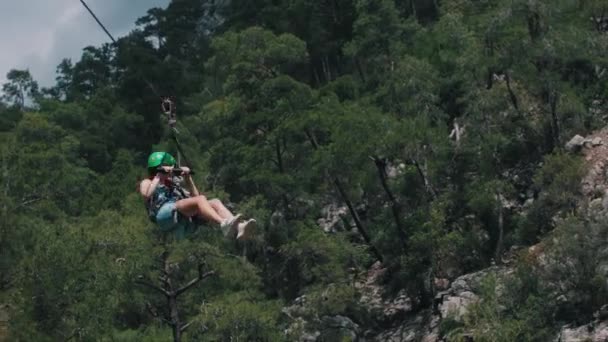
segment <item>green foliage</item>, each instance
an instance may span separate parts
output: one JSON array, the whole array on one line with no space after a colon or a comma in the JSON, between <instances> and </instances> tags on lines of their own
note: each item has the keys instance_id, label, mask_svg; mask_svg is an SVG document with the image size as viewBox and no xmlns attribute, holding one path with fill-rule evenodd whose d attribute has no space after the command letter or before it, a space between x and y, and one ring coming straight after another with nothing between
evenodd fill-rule
<instances>
[{"instance_id":1,"label":"green foliage","mask_svg":"<svg viewBox=\"0 0 608 342\"><path fill-rule=\"evenodd\" d=\"M605 19L599 18L603 1L394 1L390 0L280 1L257 0L209 1L183 0L150 10L118 44L84 48L79 60L63 60L57 68L56 85L41 90L27 70L12 70L7 76L0 105L0 304L10 302L11 332L15 340L168 340L172 329L161 320L168 315L165 297L135 281L144 279L158 285L165 278L180 286L198 277L198 266L217 272L180 296L178 306L183 322L192 321L183 340L282 340L301 336L285 336L281 308L302 295L312 303L306 314L311 320L338 315L348 316L366 329L376 328L372 315L359 305L354 277L380 258L388 271L383 279L390 294L405 290L418 310L431 305L433 278L452 278L485 267L514 245L530 245L553 230L549 274L525 264L508 280L490 278L483 288L482 301L474 306L464 322L445 320L440 330L457 339L471 332L477 340L547 340L558 319L588 318L606 299L600 242L605 240L603 224L559 220L578 213L583 162L560 148L574 134L584 134L601 126L607 111L608 67ZM213 224L205 225L180 243L159 233L147 219L136 185L145 174L145 159L151 150L178 151L159 112L157 93L177 96L179 138L196 171L195 180L206 197L218 197L235 211L257 219L259 235L247 244L224 240ZM546 283L562 284L564 304L553 301L556 290ZM320 219L332 226L320 229Z\"/></svg>"},{"instance_id":2,"label":"green foliage","mask_svg":"<svg viewBox=\"0 0 608 342\"><path fill-rule=\"evenodd\" d=\"M306 287L311 285L320 286L331 284L349 282L349 270L354 269L366 262L366 257L361 247L350 245L343 236L329 237L313 227L301 226L295 238L281 247L274 271L277 283L273 286L279 286L279 292L289 299L293 299L301 294Z\"/></svg>"},{"instance_id":3,"label":"green foliage","mask_svg":"<svg viewBox=\"0 0 608 342\"><path fill-rule=\"evenodd\" d=\"M608 234L608 230L604 222L584 222L574 217L570 217L559 224L547 245L547 267L542 276L546 283L553 284L556 297L562 296L558 313L558 319L575 319L582 323L585 319L589 320L596 311L603 305L608 302L608 287L604 281L606 256L602 242Z\"/></svg>"},{"instance_id":4,"label":"green foliage","mask_svg":"<svg viewBox=\"0 0 608 342\"><path fill-rule=\"evenodd\" d=\"M542 167L534 178L536 186L545 192L547 200L558 206L574 207L576 196L579 195L579 183L584 170L583 165L578 157L567 154L553 154L544 159L544 163Z\"/></svg>"},{"instance_id":5,"label":"green foliage","mask_svg":"<svg viewBox=\"0 0 608 342\"><path fill-rule=\"evenodd\" d=\"M450 340L463 341L471 337L477 341L510 341L518 340L533 341L545 341L555 336L551 314L553 313L547 291L539 287L538 279L524 265L509 279L499 279L493 275L486 276L481 285L480 298L476 303L471 305L462 325L457 322L452 323L448 320L441 328L445 331L450 331L446 335Z\"/></svg>"},{"instance_id":6,"label":"green foliage","mask_svg":"<svg viewBox=\"0 0 608 342\"><path fill-rule=\"evenodd\" d=\"M205 305L201 307L200 322L207 330L192 334L192 340L204 339L217 340L264 340L273 341L282 339L280 333L277 329L278 315L281 303L269 301L256 302L256 298L252 298L248 293L237 292L225 297L219 297Z\"/></svg>"},{"instance_id":7,"label":"green foliage","mask_svg":"<svg viewBox=\"0 0 608 342\"><path fill-rule=\"evenodd\" d=\"M37 82L32 77L29 70L21 70L11 69L6 76L8 82L2 85L3 96L3 100L7 101L17 108L23 109L26 104L26 100L31 100L35 98L39 95L39 90Z\"/></svg>"},{"instance_id":8,"label":"green foliage","mask_svg":"<svg viewBox=\"0 0 608 342\"><path fill-rule=\"evenodd\" d=\"M556 214L562 217L575 212L576 205L581 196L580 189L580 180L584 171L583 165L579 157L562 153L557 153L547 156L544 160L543 164L534 177L534 182L535 186L540 192L538 198L529 209L527 215L519 220L516 234L518 239L525 243L530 243L536 241L539 235L546 232L554 227L552 220Z\"/></svg>"}]
</instances>

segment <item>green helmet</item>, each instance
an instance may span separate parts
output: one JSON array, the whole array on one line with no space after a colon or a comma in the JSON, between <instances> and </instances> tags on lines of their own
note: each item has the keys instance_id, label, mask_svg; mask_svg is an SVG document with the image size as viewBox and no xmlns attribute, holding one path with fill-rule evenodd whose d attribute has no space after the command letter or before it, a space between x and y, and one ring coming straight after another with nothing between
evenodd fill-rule
<instances>
[{"instance_id":1,"label":"green helmet","mask_svg":"<svg viewBox=\"0 0 608 342\"><path fill-rule=\"evenodd\" d=\"M174 157L170 154L166 152L154 152L149 156L148 161L148 168L155 168L159 166L164 165L172 166L176 164Z\"/></svg>"}]
</instances>

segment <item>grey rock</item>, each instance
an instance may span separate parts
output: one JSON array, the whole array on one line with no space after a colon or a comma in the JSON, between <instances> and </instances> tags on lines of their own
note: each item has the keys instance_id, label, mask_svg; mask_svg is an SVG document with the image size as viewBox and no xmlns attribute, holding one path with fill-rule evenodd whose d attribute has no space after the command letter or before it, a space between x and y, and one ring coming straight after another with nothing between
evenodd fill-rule
<instances>
[{"instance_id":1,"label":"grey rock","mask_svg":"<svg viewBox=\"0 0 608 342\"><path fill-rule=\"evenodd\" d=\"M461 321L467 313L469 305L478 301L478 296L471 292L461 292L458 296L448 296L443 298L443 303L438 307L442 318L451 317L457 321Z\"/></svg>"},{"instance_id":2,"label":"grey rock","mask_svg":"<svg viewBox=\"0 0 608 342\"><path fill-rule=\"evenodd\" d=\"M585 138L579 135L575 135L565 146L566 150L570 151L571 152L575 152L581 149L585 143L586 142Z\"/></svg>"},{"instance_id":3,"label":"grey rock","mask_svg":"<svg viewBox=\"0 0 608 342\"><path fill-rule=\"evenodd\" d=\"M603 207L603 199L599 198L595 198L597 199L593 199L589 204L589 207L595 210L601 210Z\"/></svg>"},{"instance_id":4,"label":"grey rock","mask_svg":"<svg viewBox=\"0 0 608 342\"><path fill-rule=\"evenodd\" d=\"M345 206L339 206L335 204L329 204L323 208L321 213L322 217L316 221L322 229L327 233L334 233L338 231L343 231L345 227L344 226L343 219L348 213L348 208Z\"/></svg>"},{"instance_id":5,"label":"grey rock","mask_svg":"<svg viewBox=\"0 0 608 342\"><path fill-rule=\"evenodd\" d=\"M312 333L305 333L301 336L300 341L301 342L316 342L321 334L319 331L316 331Z\"/></svg>"},{"instance_id":6,"label":"grey rock","mask_svg":"<svg viewBox=\"0 0 608 342\"><path fill-rule=\"evenodd\" d=\"M381 284L382 277L387 272L380 262L376 262L369 270L364 280L356 282L355 286L361 294L360 303L366 307L369 311L374 313L375 320L381 323L390 322L396 317L402 317L412 310L412 304L411 300L406 294L404 290L400 291L396 296L389 298L385 298L385 293L384 288Z\"/></svg>"},{"instance_id":7,"label":"grey rock","mask_svg":"<svg viewBox=\"0 0 608 342\"><path fill-rule=\"evenodd\" d=\"M608 341L608 321L603 321L601 322L595 322L585 325L578 327L574 327L566 326L562 327L561 331L555 341L558 342L601 342Z\"/></svg>"},{"instance_id":8,"label":"grey rock","mask_svg":"<svg viewBox=\"0 0 608 342\"><path fill-rule=\"evenodd\" d=\"M466 313L469 305L479 300L477 292L484 278L492 274L498 277L503 276L513 271L507 267L494 266L483 270L462 276L453 281L450 287L447 291L439 292L434 300L437 305L437 310L442 318L450 317L456 320L461 320ZM500 290L497 287L497 292Z\"/></svg>"},{"instance_id":9,"label":"grey rock","mask_svg":"<svg viewBox=\"0 0 608 342\"><path fill-rule=\"evenodd\" d=\"M406 166L404 163L399 163L395 165L390 163L388 163L386 169L387 177L390 179L394 179L400 176L405 172Z\"/></svg>"},{"instance_id":10,"label":"grey rock","mask_svg":"<svg viewBox=\"0 0 608 342\"><path fill-rule=\"evenodd\" d=\"M595 137L597 138L592 139L591 143L593 147L597 147L598 146L603 145L603 141L602 140L600 137Z\"/></svg>"},{"instance_id":11,"label":"grey rock","mask_svg":"<svg viewBox=\"0 0 608 342\"><path fill-rule=\"evenodd\" d=\"M603 305L593 316L595 316L593 317L599 320L606 320L608 317L608 304L607 305Z\"/></svg>"},{"instance_id":12,"label":"grey rock","mask_svg":"<svg viewBox=\"0 0 608 342\"><path fill-rule=\"evenodd\" d=\"M415 342L413 341L435 342L439 341L439 333L438 329L439 325L439 318L431 315L430 311L424 311L419 314L408 318L397 326L386 330L381 333L374 338L373 341L392 342Z\"/></svg>"},{"instance_id":13,"label":"grey rock","mask_svg":"<svg viewBox=\"0 0 608 342\"><path fill-rule=\"evenodd\" d=\"M359 325L353 322L350 318L339 315L334 316L326 316L321 319L321 323L323 328L320 337L323 341L341 341L345 339L343 338L348 338L353 341L357 340L360 330Z\"/></svg>"}]
</instances>

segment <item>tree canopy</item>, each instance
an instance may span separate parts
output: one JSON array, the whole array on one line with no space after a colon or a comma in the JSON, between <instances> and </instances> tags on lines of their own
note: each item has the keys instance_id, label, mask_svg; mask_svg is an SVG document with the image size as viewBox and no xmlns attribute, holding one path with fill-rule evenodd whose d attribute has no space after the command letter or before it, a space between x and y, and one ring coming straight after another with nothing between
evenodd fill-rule
<instances>
[{"instance_id":1,"label":"tree canopy","mask_svg":"<svg viewBox=\"0 0 608 342\"><path fill-rule=\"evenodd\" d=\"M281 308L304 296L317 305L310 316L344 315L373 330L379 327L361 308L355 276L379 260L387 269L383 284L394 292L405 291L416 311L430 307L433 297L432 278L454 278L501 261L501 254L513 246L532 245L556 227L553 218L574 215L581 172L578 159L561 151L569 138L604 126L608 107L608 15L604 1L489 1L438 0L202 1L172 1L167 8L152 8L136 22L137 28L114 44L85 47L79 60L64 59L57 67L56 84L42 89L26 69L8 72L0 106L0 304L6 302L10 319L9 334L16 340L164 341L172 337L170 308L152 285L170 281L178 288L197 278L201 269L215 272L179 297L178 303L184 329L183 340L291 340L284 330L292 323ZM161 237L148 220L135 186L145 175L145 159L154 150L178 151L161 112L157 93L176 97L179 137L197 172L195 179L207 197L218 197L258 220L261 234L247 244L224 241L216 228L205 224L184 242ZM567 308L554 308L539 325L550 332ZM579 307L571 313L591 315Z\"/></svg>"}]
</instances>

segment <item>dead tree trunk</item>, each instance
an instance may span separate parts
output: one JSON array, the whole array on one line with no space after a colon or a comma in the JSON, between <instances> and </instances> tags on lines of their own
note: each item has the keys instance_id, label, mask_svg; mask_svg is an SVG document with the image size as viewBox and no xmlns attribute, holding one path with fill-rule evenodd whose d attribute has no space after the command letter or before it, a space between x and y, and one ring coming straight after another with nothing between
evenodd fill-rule
<instances>
[{"instance_id":1,"label":"dead tree trunk","mask_svg":"<svg viewBox=\"0 0 608 342\"><path fill-rule=\"evenodd\" d=\"M180 316L179 307L177 301L179 296L193 287L205 278L215 274L215 271L203 272L204 264L199 264L198 269L198 276L190 281L186 284L180 287L174 285L171 279L172 271L171 266L167 259L168 255L166 252L162 258L162 275L160 278L162 285L157 285L142 278L135 281L138 284L149 288L164 296L167 302L166 311L169 313L164 317L159 317L155 311L149 310L152 315L160 319L172 328L174 342L181 342L181 338L184 331L190 326L192 322L183 324Z\"/></svg>"},{"instance_id":2,"label":"dead tree trunk","mask_svg":"<svg viewBox=\"0 0 608 342\"><path fill-rule=\"evenodd\" d=\"M453 124L453 128L449 136L450 139L454 139L456 146L457 150L460 146L460 142L463 135L465 131L466 125L463 125L461 128L457 120L455 119Z\"/></svg>"}]
</instances>

